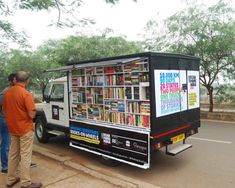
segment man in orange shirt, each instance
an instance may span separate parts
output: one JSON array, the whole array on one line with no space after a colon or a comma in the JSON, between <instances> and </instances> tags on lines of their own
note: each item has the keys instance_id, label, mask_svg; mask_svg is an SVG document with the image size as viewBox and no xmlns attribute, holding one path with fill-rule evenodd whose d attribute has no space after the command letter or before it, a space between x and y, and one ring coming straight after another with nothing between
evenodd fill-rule
<instances>
[{"instance_id":1,"label":"man in orange shirt","mask_svg":"<svg viewBox=\"0 0 235 188\"><path fill-rule=\"evenodd\" d=\"M20 168L21 178L21 188L39 188L43 185L40 183L32 183L30 176L30 167L32 154L32 150L34 134L34 130L33 119L35 116L35 106L32 95L25 89L29 82L29 73L22 71L18 71L16 74L16 85L7 90L4 96L3 108L6 118L7 125L10 133L11 138L11 142L9 155L8 174L7 187L12 187L20 181L20 177L17 177L16 172L19 166L19 163L21 163Z\"/></svg>"}]
</instances>

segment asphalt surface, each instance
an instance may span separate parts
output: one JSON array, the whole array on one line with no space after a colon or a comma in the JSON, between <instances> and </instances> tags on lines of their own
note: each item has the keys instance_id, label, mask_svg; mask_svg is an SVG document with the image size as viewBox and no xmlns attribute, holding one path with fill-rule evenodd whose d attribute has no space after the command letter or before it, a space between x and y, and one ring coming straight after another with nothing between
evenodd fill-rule
<instances>
[{"instance_id":1,"label":"asphalt surface","mask_svg":"<svg viewBox=\"0 0 235 188\"><path fill-rule=\"evenodd\" d=\"M166 188L221 188L234 188L235 186L235 123L208 121L203 121L198 133L186 141L192 144L192 148L174 157L165 155L164 150L154 153L151 159L151 168L146 170L140 169L139 168L124 164L116 167L110 167L100 164L99 157L93 154L75 149L68 146L68 141L64 137L54 138L47 144L41 144L35 141L35 145L42 147L58 152L62 155L71 157L71 160L76 164L81 164L86 167L96 170L107 175L111 174L114 176L120 176L130 178L131 182L137 181L147 183L151 185L160 186Z\"/></svg>"}]
</instances>

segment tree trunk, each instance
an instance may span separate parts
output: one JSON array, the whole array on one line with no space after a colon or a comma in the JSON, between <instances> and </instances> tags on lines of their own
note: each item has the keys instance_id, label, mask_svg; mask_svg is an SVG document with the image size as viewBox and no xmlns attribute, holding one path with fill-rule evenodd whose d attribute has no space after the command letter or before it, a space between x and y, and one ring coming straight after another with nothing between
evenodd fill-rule
<instances>
[{"instance_id":1,"label":"tree trunk","mask_svg":"<svg viewBox=\"0 0 235 188\"><path fill-rule=\"evenodd\" d=\"M206 89L208 89L209 101L209 112L213 112L214 103L213 98L213 88L214 87L210 86Z\"/></svg>"}]
</instances>

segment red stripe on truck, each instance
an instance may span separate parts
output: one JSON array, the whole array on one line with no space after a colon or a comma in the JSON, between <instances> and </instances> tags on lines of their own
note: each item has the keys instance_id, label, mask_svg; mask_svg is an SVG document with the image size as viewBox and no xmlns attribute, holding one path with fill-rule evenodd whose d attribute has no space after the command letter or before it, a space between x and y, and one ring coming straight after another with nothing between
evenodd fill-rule
<instances>
[{"instance_id":1,"label":"red stripe on truck","mask_svg":"<svg viewBox=\"0 0 235 188\"><path fill-rule=\"evenodd\" d=\"M178 131L188 128L192 125L190 124L188 124L184 126L173 130L171 130L167 132L160 134L156 136L154 136L152 137L156 139L164 136Z\"/></svg>"}]
</instances>

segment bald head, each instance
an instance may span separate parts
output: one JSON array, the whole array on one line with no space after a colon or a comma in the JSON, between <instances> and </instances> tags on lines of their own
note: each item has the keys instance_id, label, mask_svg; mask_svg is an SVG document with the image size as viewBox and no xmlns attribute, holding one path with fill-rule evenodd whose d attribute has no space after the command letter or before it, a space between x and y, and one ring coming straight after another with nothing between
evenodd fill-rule
<instances>
[{"instance_id":1,"label":"bald head","mask_svg":"<svg viewBox=\"0 0 235 188\"><path fill-rule=\"evenodd\" d=\"M27 72L23 71L20 71L16 72L16 73L15 77L17 82L26 83L27 82L29 78L29 74Z\"/></svg>"}]
</instances>

